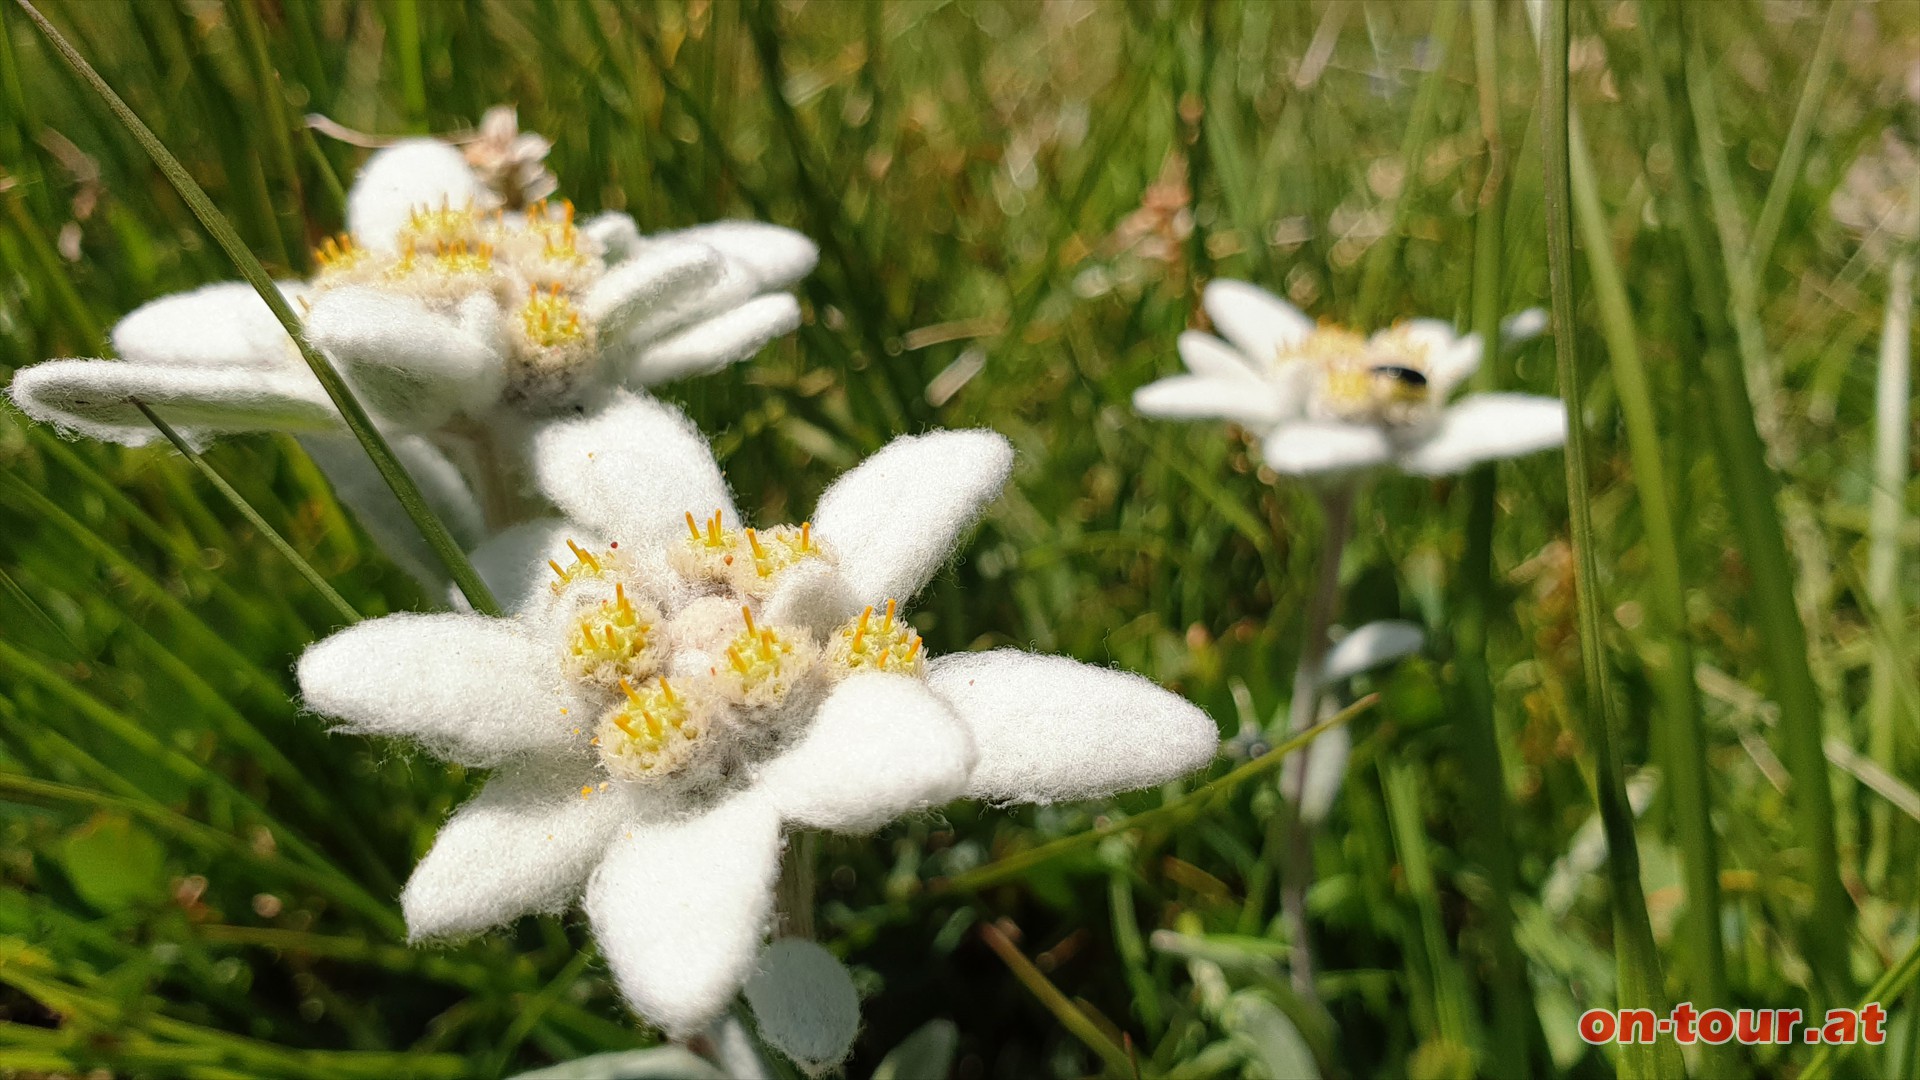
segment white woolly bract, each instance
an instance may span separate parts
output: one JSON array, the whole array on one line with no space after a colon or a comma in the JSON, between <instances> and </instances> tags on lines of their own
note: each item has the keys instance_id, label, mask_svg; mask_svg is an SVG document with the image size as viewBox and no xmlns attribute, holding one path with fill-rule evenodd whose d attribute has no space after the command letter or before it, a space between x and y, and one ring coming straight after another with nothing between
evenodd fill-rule
<instances>
[{"instance_id":1,"label":"white woolly bract","mask_svg":"<svg viewBox=\"0 0 1920 1080\"><path fill-rule=\"evenodd\" d=\"M1400 464L1406 471L1422 475L1448 475L1463 472L1481 463L1521 456L1562 446L1565 442L1567 419L1564 403L1556 398L1521 394L1493 393L1470 395L1443 412L1437 427L1427 438L1403 452Z\"/></svg>"},{"instance_id":2,"label":"white woolly bract","mask_svg":"<svg viewBox=\"0 0 1920 1080\"><path fill-rule=\"evenodd\" d=\"M1295 421L1280 426L1267 435L1262 446L1263 461L1277 472L1287 475L1313 475L1350 473L1384 465L1393 460L1394 447L1386 432L1376 425L1330 421Z\"/></svg>"},{"instance_id":3,"label":"white woolly bract","mask_svg":"<svg viewBox=\"0 0 1920 1080\"><path fill-rule=\"evenodd\" d=\"M1159 380L1136 390L1133 400L1134 408L1143 415L1163 419L1222 419L1262 429L1278 423L1289 415L1287 405L1271 387L1234 378L1193 375L1178 375Z\"/></svg>"},{"instance_id":4,"label":"white woolly bract","mask_svg":"<svg viewBox=\"0 0 1920 1080\"><path fill-rule=\"evenodd\" d=\"M812 1076L818 1076L842 1062L849 1053L860 1026L859 996L845 965L818 943L789 937L771 943L760 957L759 970L746 982L744 993L761 1037Z\"/></svg>"},{"instance_id":5,"label":"white woolly bract","mask_svg":"<svg viewBox=\"0 0 1920 1080\"><path fill-rule=\"evenodd\" d=\"M1399 620L1380 620L1365 624L1342 637L1328 652L1323 662L1320 678L1323 683L1338 682L1419 651L1425 645L1425 633L1417 624Z\"/></svg>"},{"instance_id":6,"label":"white woolly bract","mask_svg":"<svg viewBox=\"0 0 1920 1080\"><path fill-rule=\"evenodd\" d=\"M865 673L848 677L831 691L798 744L763 767L755 786L780 809L784 819L793 824L845 833L869 832L900 816L945 804L963 794L976 757L970 732L922 680L900 675Z\"/></svg>"},{"instance_id":7,"label":"white woolly bract","mask_svg":"<svg viewBox=\"0 0 1920 1080\"><path fill-rule=\"evenodd\" d=\"M636 334L644 340L681 326L707 311L727 270L723 257L707 246L689 243L646 244L636 256L609 269L581 298L581 311L610 340Z\"/></svg>"},{"instance_id":8,"label":"white woolly bract","mask_svg":"<svg viewBox=\"0 0 1920 1080\"><path fill-rule=\"evenodd\" d=\"M647 238L648 242L696 242L709 246L746 271L760 290L783 290L797 283L816 267L819 256L818 246L804 235L786 228L752 220L725 220L657 234Z\"/></svg>"},{"instance_id":9,"label":"white woolly bract","mask_svg":"<svg viewBox=\"0 0 1920 1080\"><path fill-rule=\"evenodd\" d=\"M857 603L879 605L890 599L905 601L917 593L948 558L959 539L1000 492L1010 475L1014 452L1005 438L993 431L941 431L898 438L842 476L823 495L812 518L815 532L840 555L840 572Z\"/></svg>"},{"instance_id":10,"label":"white woolly bract","mask_svg":"<svg viewBox=\"0 0 1920 1080\"><path fill-rule=\"evenodd\" d=\"M616 834L606 856L588 883L583 905L596 940L622 994L634 1011L675 1038L692 1035L723 1011L753 970L771 913L781 847L779 815L749 792L698 816L668 822L633 826Z\"/></svg>"},{"instance_id":11,"label":"white woolly bract","mask_svg":"<svg viewBox=\"0 0 1920 1080\"><path fill-rule=\"evenodd\" d=\"M251 285L239 281L210 285L148 302L121 319L111 332L112 346L122 360L142 364L209 367L282 367L294 363L294 344L270 308ZM281 282L277 287L290 303L296 304L307 288L300 282Z\"/></svg>"},{"instance_id":12,"label":"white woolly bract","mask_svg":"<svg viewBox=\"0 0 1920 1080\"><path fill-rule=\"evenodd\" d=\"M601 411L581 419L554 422L534 437L533 466L538 487L572 520L650 556L665 555L667 541L686 536L685 514L703 520L717 509L726 527L739 526L731 496L703 436L682 413L653 399L624 393L615 395Z\"/></svg>"},{"instance_id":13,"label":"white woolly bract","mask_svg":"<svg viewBox=\"0 0 1920 1080\"><path fill-rule=\"evenodd\" d=\"M189 437L266 428L303 433L336 430L338 417L324 391L307 371L248 367L175 367L96 359L63 359L18 369L8 389L13 402L27 415L65 431L131 446L145 445L161 437L133 402L143 402Z\"/></svg>"},{"instance_id":14,"label":"white woolly bract","mask_svg":"<svg viewBox=\"0 0 1920 1080\"><path fill-rule=\"evenodd\" d=\"M458 148L442 141L422 138L405 140L377 152L368 159L348 194L346 218L349 231L360 246L379 252L394 252L397 236L414 210L421 206L490 209L498 201L476 175Z\"/></svg>"},{"instance_id":15,"label":"white woolly bract","mask_svg":"<svg viewBox=\"0 0 1920 1080\"><path fill-rule=\"evenodd\" d=\"M614 836L635 816L635 806L623 789L599 789L600 775L581 758L516 763L493 774L479 794L460 807L440 830L431 849L414 870L400 898L410 940L446 939L473 935L530 913L558 913L573 903Z\"/></svg>"},{"instance_id":16,"label":"white woolly bract","mask_svg":"<svg viewBox=\"0 0 1920 1080\"><path fill-rule=\"evenodd\" d=\"M968 784L967 796L999 802L1049 802L1100 797L1166 782L1203 767L1215 756L1219 733L1207 715L1185 700L1139 676L1061 658L1003 649L938 657L928 664L927 684L971 730L978 757Z\"/></svg>"},{"instance_id":17,"label":"white woolly bract","mask_svg":"<svg viewBox=\"0 0 1920 1080\"><path fill-rule=\"evenodd\" d=\"M343 287L328 291L315 300L305 322L308 339L337 360L372 412L409 429L434 428L462 410L478 411L498 397L504 383L504 351L499 329L500 311L488 296L477 294L462 302L457 318L435 312L416 299L373 287Z\"/></svg>"},{"instance_id":18,"label":"white woolly bract","mask_svg":"<svg viewBox=\"0 0 1920 1080\"><path fill-rule=\"evenodd\" d=\"M1219 333L1257 365L1272 365L1281 354L1306 338L1314 329L1313 321L1291 304L1268 292L1247 282L1229 279L1217 279L1206 286L1202 298L1203 306Z\"/></svg>"},{"instance_id":19,"label":"white woolly bract","mask_svg":"<svg viewBox=\"0 0 1920 1080\"><path fill-rule=\"evenodd\" d=\"M444 760L489 768L528 754L565 751L574 722L563 712L572 702L562 690L554 644L532 636L513 622L470 614L393 614L351 626L309 647L298 662L297 676L306 707L340 721L340 730L412 739Z\"/></svg>"},{"instance_id":20,"label":"white woolly bract","mask_svg":"<svg viewBox=\"0 0 1920 1080\"><path fill-rule=\"evenodd\" d=\"M775 293L760 296L643 346L626 362L628 383L647 386L717 370L750 357L773 340L797 329L802 319L797 301L789 294Z\"/></svg>"}]
</instances>

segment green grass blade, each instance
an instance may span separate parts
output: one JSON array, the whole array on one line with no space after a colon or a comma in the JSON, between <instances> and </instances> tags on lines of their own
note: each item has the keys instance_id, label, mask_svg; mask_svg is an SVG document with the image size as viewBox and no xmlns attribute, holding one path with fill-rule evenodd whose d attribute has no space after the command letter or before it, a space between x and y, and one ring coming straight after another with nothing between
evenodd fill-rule
<instances>
[{"instance_id":1,"label":"green grass blade","mask_svg":"<svg viewBox=\"0 0 1920 1080\"><path fill-rule=\"evenodd\" d=\"M1674 807L1674 834L1685 864L1689 937L1693 950L1689 983L1695 1001L1731 1001L1721 924L1719 847L1712 821L1706 739L1693 672L1695 664L1684 603L1686 593L1672 493L1651 382L1642 353L1624 277L1615 258L1593 165L1576 108L1568 105L1571 204L1583 251L1625 431L1645 537L1652 585L1646 592L1651 641L1645 659L1660 697L1668 787ZM1706 1047L1706 1058L1731 1056L1729 1049Z\"/></svg>"},{"instance_id":2,"label":"green grass blade","mask_svg":"<svg viewBox=\"0 0 1920 1080\"><path fill-rule=\"evenodd\" d=\"M1833 67L1833 60L1841 32L1851 22L1853 0L1835 0L1828 8L1821 32L1807 67L1807 74L1762 208L1757 218L1747 254L1747 273L1756 281L1762 281L1795 189L1801 178L1808 145Z\"/></svg>"},{"instance_id":3,"label":"green grass blade","mask_svg":"<svg viewBox=\"0 0 1920 1080\"><path fill-rule=\"evenodd\" d=\"M303 556L235 489L169 424L144 403L136 401L135 405L160 432L279 553L283 555L349 625L358 621L362 617Z\"/></svg>"},{"instance_id":4,"label":"green grass blade","mask_svg":"<svg viewBox=\"0 0 1920 1080\"><path fill-rule=\"evenodd\" d=\"M496 617L502 610L444 524L438 519L365 410L330 362L306 340L299 320L266 271L190 174L73 46L29 0L17 0L69 67L95 92L125 130L140 144L243 276L256 291L295 342L303 358L423 536L474 609Z\"/></svg>"},{"instance_id":5,"label":"green grass blade","mask_svg":"<svg viewBox=\"0 0 1920 1080\"><path fill-rule=\"evenodd\" d=\"M1895 258L1888 275L1888 292L1876 379L1874 481L1870 499L1866 592L1875 617L1874 649L1870 677L1868 717L1868 745L1871 758L1891 772L1900 768L1896 759L1901 712L1897 689L1903 666L1910 661L1905 649L1905 613L1900 586L1902 564L1900 534L1905 524L1911 421L1911 349L1915 251L1907 244ZM1887 807L1876 803L1872 815L1872 835L1867 862L1867 878L1877 885L1885 882L1890 860L1892 819ZM1912 197L1920 199L1920 177L1914 177Z\"/></svg>"},{"instance_id":6,"label":"green grass blade","mask_svg":"<svg viewBox=\"0 0 1920 1080\"><path fill-rule=\"evenodd\" d=\"M1749 600L1773 681L1771 696L1779 703L1783 758L1794 783L1791 795L1797 835L1814 895L1813 908L1801 926L1801 946L1828 999L1850 997L1847 958L1853 907L1840 880L1834 802L1822 746L1822 712L1808 653L1808 637L1795 601L1793 570L1778 509L1778 479L1769 467L1741 365L1727 343L1733 339L1721 266L1713 255L1713 241L1703 228L1694 163L1702 149L1686 103L1688 49L1684 35L1690 12L1683 3L1642 3L1640 26L1651 70L1659 76L1653 98L1661 129L1675 150L1671 217L1684 248L1687 276L1701 328L1700 365L1706 375L1710 430L1741 548L1751 576Z\"/></svg>"},{"instance_id":7,"label":"green grass blade","mask_svg":"<svg viewBox=\"0 0 1920 1080\"><path fill-rule=\"evenodd\" d=\"M1608 661L1604 648L1585 424L1584 385L1576 348L1570 178L1567 3L1547 3L1541 39L1543 154L1548 256L1558 382L1569 415L1565 458L1578 615L1577 626L1586 686L1582 730L1593 758L1595 793L1607 846L1607 881L1615 933L1618 1007L1665 1010L1662 973L1640 879L1640 858L1618 749ZM1621 1075L1632 1078L1684 1076L1685 1070L1675 1044L1621 1045L1618 1061Z\"/></svg>"},{"instance_id":8,"label":"green grass blade","mask_svg":"<svg viewBox=\"0 0 1920 1080\"><path fill-rule=\"evenodd\" d=\"M1533 1073L1533 1048L1539 1044L1539 1022L1514 930L1512 899L1520 887L1511 838L1513 812L1495 710L1495 699L1487 651L1489 622L1495 606L1493 538L1496 513L1497 471L1485 465L1465 478L1465 542L1452 627L1462 709L1463 767L1479 797L1472 803L1465 848L1485 869L1492 887L1483 904L1491 986L1487 1072L1515 1076ZM1501 125L1498 16L1495 0L1470 0L1481 151L1485 158L1475 207L1471 305L1473 331L1481 337L1485 357L1479 386L1497 390L1506 383L1507 367L1500 346L1499 326L1503 312L1503 221L1508 203L1508 153Z\"/></svg>"}]
</instances>

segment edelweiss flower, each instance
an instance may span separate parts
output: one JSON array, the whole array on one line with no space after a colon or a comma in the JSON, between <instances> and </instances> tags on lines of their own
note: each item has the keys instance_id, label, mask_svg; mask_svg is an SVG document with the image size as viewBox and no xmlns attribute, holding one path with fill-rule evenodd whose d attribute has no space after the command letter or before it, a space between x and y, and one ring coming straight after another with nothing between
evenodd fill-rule
<instances>
[{"instance_id":1,"label":"edelweiss flower","mask_svg":"<svg viewBox=\"0 0 1920 1080\"><path fill-rule=\"evenodd\" d=\"M623 395L593 417L553 423L537 435L532 459L538 485L571 520L512 529L475 555L513 616L501 620L468 613L394 615L360 624L311 647L298 666L306 705L356 732L407 737L448 760L499 771L445 826L401 897L413 939L468 935L533 911L559 911L578 896L624 996L640 1016L680 1036L713 1019L751 973L767 923L786 828L860 832L963 796L1010 803L1096 797L1166 781L1207 763L1218 741L1214 725L1194 706L1134 675L1010 649L930 658L900 606L923 586L1009 475L1011 447L993 432L942 432L897 440L835 483L806 524L744 528L704 440L678 412L651 400Z\"/></svg>"},{"instance_id":2,"label":"edelweiss flower","mask_svg":"<svg viewBox=\"0 0 1920 1080\"><path fill-rule=\"evenodd\" d=\"M613 213L576 223L571 204L534 203L523 211L505 209L458 149L438 140L406 140L371 157L348 198L348 232L315 252L321 268L310 282L282 284L283 293L305 308L309 340L332 356L380 424L392 432L437 432L460 420L482 430L516 414L544 415L586 401L604 385L640 386L711 370L744 358L799 324L798 303L784 291L815 265L816 246L791 230L750 222L724 222L642 238L631 218ZM307 433L343 431L331 404L264 303L244 283L211 286L146 304L121 321L111 335L120 360L56 360L20 370L10 392L23 412L67 430L129 445L146 444L156 436L132 402L142 400L190 435L266 429Z\"/></svg>"},{"instance_id":3,"label":"edelweiss flower","mask_svg":"<svg viewBox=\"0 0 1920 1080\"><path fill-rule=\"evenodd\" d=\"M483 184L499 195L508 208L519 208L550 197L558 190L558 179L544 164L552 148L550 141L537 133L520 131L516 109L511 106L496 106L485 113L474 138L464 144L464 155Z\"/></svg>"},{"instance_id":4,"label":"edelweiss flower","mask_svg":"<svg viewBox=\"0 0 1920 1080\"><path fill-rule=\"evenodd\" d=\"M1248 283L1221 279L1207 285L1202 303L1225 340L1191 330L1180 335L1179 351L1190 373L1150 383L1135 394L1135 407L1146 415L1173 419L1224 418L1264 432L1263 458L1277 472L1294 475L1337 474L1385 466L1425 476L1458 473L1480 463L1552 448L1564 442L1565 411L1558 399L1510 393L1475 394L1448 406L1449 397L1478 367L1482 347L1477 335L1459 336L1437 319L1412 320L1367 336L1336 326L1318 326L1290 304Z\"/></svg>"}]
</instances>

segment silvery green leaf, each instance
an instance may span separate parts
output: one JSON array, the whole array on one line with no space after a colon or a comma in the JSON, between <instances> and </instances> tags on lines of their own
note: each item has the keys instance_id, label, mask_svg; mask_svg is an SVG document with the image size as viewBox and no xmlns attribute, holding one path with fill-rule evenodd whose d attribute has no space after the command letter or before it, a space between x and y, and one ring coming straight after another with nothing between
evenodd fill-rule
<instances>
[{"instance_id":1,"label":"silvery green leaf","mask_svg":"<svg viewBox=\"0 0 1920 1080\"><path fill-rule=\"evenodd\" d=\"M512 1080L726 1080L725 1075L711 1064L682 1047L664 1045L645 1049L597 1054L532 1071L517 1074Z\"/></svg>"},{"instance_id":2,"label":"silvery green leaf","mask_svg":"<svg viewBox=\"0 0 1920 1080\"><path fill-rule=\"evenodd\" d=\"M1320 1072L1307 1043L1292 1021L1278 1005L1257 991L1240 991L1228 1000L1220 1018L1222 1026L1246 1050L1249 1060L1249 1075L1274 1078L1278 1080L1318 1080Z\"/></svg>"},{"instance_id":3,"label":"silvery green leaf","mask_svg":"<svg viewBox=\"0 0 1920 1080\"><path fill-rule=\"evenodd\" d=\"M744 993L762 1039L813 1075L820 1075L846 1059L859 1028L859 995L844 964L817 943L788 937L772 943L762 955L759 972L746 983Z\"/></svg>"},{"instance_id":4,"label":"silvery green leaf","mask_svg":"<svg viewBox=\"0 0 1920 1080\"><path fill-rule=\"evenodd\" d=\"M917 1029L889 1051L872 1073L872 1080L924 1080L928 1078L943 1078L950 1075L958 1043L958 1030L955 1024L945 1019L934 1019Z\"/></svg>"}]
</instances>

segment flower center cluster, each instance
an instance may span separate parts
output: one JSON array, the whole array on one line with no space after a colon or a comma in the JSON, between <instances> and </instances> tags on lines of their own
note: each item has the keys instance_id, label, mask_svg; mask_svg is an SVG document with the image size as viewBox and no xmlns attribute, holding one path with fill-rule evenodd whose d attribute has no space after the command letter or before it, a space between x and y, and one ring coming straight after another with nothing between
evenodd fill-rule
<instances>
[{"instance_id":1,"label":"flower center cluster","mask_svg":"<svg viewBox=\"0 0 1920 1080\"><path fill-rule=\"evenodd\" d=\"M718 510L702 525L689 511L686 515L689 537L675 554L675 567L689 580L709 582L727 587L748 597L763 598L770 594L782 573L809 559L822 557L822 550L812 539L810 522L795 526L781 525L762 531L749 528L735 530L724 527Z\"/></svg>"},{"instance_id":2,"label":"flower center cluster","mask_svg":"<svg viewBox=\"0 0 1920 1080\"><path fill-rule=\"evenodd\" d=\"M324 242L313 254L319 270L312 284L316 292L349 285L379 288L416 298L435 310L450 313L475 294L489 296L501 309L509 347L506 399L532 408L570 402L590 375L598 347L593 327L581 318L580 299L603 272L600 248L576 228L572 203L550 205L543 200L516 214L471 205L416 206L396 238L396 251L390 255L367 251L344 236Z\"/></svg>"},{"instance_id":3,"label":"flower center cluster","mask_svg":"<svg viewBox=\"0 0 1920 1080\"><path fill-rule=\"evenodd\" d=\"M1305 359L1313 366L1313 381L1309 394L1309 409L1324 418L1402 428L1423 423L1434 414L1426 346L1413 340L1402 328L1369 339L1342 327L1316 328L1289 358Z\"/></svg>"},{"instance_id":4,"label":"flower center cluster","mask_svg":"<svg viewBox=\"0 0 1920 1080\"><path fill-rule=\"evenodd\" d=\"M688 535L668 551L670 571L613 546L593 551L569 540L572 563L552 562L552 594L561 608L564 632L560 668L588 713L599 718L587 735L611 781L643 784L683 798L709 797L750 775L753 765L791 743L811 721L818 704L837 681L862 670L918 677L925 671L921 640L891 599L830 630L768 620L766 601L796 568L813 560L830 567L836 559L806 525L729 529L717 511L703 521L688 513Z\"/></svg>"}]
</instances>

